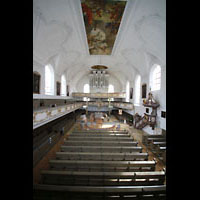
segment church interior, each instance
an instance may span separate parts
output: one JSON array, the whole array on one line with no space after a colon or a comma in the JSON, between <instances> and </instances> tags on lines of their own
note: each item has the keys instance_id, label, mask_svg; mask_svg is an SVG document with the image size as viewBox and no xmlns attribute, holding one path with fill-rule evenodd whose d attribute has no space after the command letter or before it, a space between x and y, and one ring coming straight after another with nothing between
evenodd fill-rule
<instances>
[{"instance_id":1,"label":"church interior","mask_svg":"<svg viewBox=\"0 0 200 200\"><path fill-rule=\"evenodd\" d=\"M166 199L166 78L166 0L33 0L33 134L33 200L45 200L118 199L149 199L155 200Z\"/></svg>"}]
</instances>

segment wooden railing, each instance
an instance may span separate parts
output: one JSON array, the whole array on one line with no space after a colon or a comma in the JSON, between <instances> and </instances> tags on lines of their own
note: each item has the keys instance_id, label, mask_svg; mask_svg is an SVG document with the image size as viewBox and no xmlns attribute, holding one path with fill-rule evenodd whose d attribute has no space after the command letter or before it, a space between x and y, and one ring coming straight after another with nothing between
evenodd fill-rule
<instances>
[{"instance_id":1,"label":"wooden railing","mask_svg":"<svg viewBox=\"0 0 200 200\"><path fill-rule=\"evenodd\" d=\"M139 129L143 129L144 127L148 125L153 128L155 127L156 123L156 116L154 115L150 115L144 114L144 116L142 117L138 115L135 116L135 125L134 123L135 128Z\"/></svg>"},{"instance_id":2,"label":"wooden railing","mask_svg":"<svg viewBox=\"0 0 200 200\"><path fill-rule=\"evenodd\" d=\"M110 102L110 106L118 108L127 109L133 110L132 109L134 108L132 103L117 102ZM109 106L109 102L88 102L88 106L92 106L105 107Z\"/></svg>"},{"instance_id":3,"label":"wooden railing","mask_svg":"<svg viewBox=\"0 0 200 200\"><path fill-rule=\"evenodd\" d=\"M119 108L126 109L130 109L130 110L134 109L134 107L132 103L124 103L118 102L120 103L113 103L113 106Z\"/></svg>"},{"instance_id":4,"label":"wooden railing","mask_svg":"<svg viewBox=\"0 0 200 200\"><path fill-rule=\"evenodd\" d=\"M96 98L124 98L126 97L126 93L122 93L124 92L120 93L72 93L72 97L81 97Z\"/></svg>"},{"instance_id":5,"label":"wooden railing","mask_svg":"<svg viewBox=\"0 0 200 200\"><path fill-rule=\"evenodd\" d=\"M85 104L81 102L77 103L69 104L66 105L54 107L45 108L40 110L37 110L33 112L33 129L34 129L51 121L71 112L80 108Z\"/></svg>"}]
</instances>

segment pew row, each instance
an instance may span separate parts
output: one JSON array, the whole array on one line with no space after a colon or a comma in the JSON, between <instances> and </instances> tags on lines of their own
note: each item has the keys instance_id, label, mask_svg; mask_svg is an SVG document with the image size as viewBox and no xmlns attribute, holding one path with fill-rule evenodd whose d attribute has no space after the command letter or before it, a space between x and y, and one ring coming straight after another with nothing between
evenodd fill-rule
<instances>
[{"instance_id":1,"label":"pew row","mask_svg":"<svg viewBox=\"0 0 200 200\"><path fill-rule=\"evenodd\" d=\"M166 139L164 135L160 134L155 134L151 135L147 134L144 134L142 137L142 142L144 145L148 145L149 143L149 141L151 141L159 139Z\"/></svg>"},{"instance_id":2,"label":"pew row","mask_svg":"<svg viewBox=\"0 0 200 200\"><path fill-rule=\"evenodd\" d=\"M148 143L155 142L166 142L166 139L164 138L148 138Z\"/></svg>"},{"instance_id":3,"label":"pew row","mask_svg":"<svg viewBox=\"0 0 200 200\"><path fill-rule=\"evenodd\" d=\"M98 130L82 130L80 131L74 131L71 133L95 133L102 134L100 133L107 134L111 133L118 134L128 134L128 131L112 131Z\"/></svg>"},{"instance_id":4,"label":"pew row","mask_svg":"<svg viewBox=\"0 0 200 200\"><path fill-rule=\"evenodd\" d=\"M144 185L160 185L164 184L165 178L165 172L163 171L145 172L91 172L75 171L71 171L49 170L42 170L41 172L42 178L41 180L43 184L67 185L86 186L112 186L119 185L117 186L132 185Z\"/></svg>"},{"instance_id":5,"label":"pew row","mask_svg":"<svg viewBox=\"0 0 200 200\"><path fill-rule=\"evenodd\" d=\"M138 144L138 142L136 141L127 142L115 141L80 141L66 140L65 142L64 140L64 145L73 146L137 146Z\"/></svg>"},{"instance_id":6,"label":"pew row","mask_svg":"<svg viewBox=\"0 0 200 200\"><path fill-rule=\"evenodd\" d=\"M72 136L68 136L68 140L83 141L133 141L133 138L129 137L102 137L104 136L100 137L84 137L76 136L78 137Z\"/></svg>"},{"instance_id":7,"label":"pew row","mask_svg":"<svg viewBox=\"0 0 200 200\"><path fill-rule=\"evenodd\" d=\"M65 170L84 171L131 171L155 171L155 166L157 162L155 160L151 161L92 161L72 160L50 160L49 163L51 169L61 170Z\"/></svg>"},{"instance_id":8,"label":"pew row","mask_svg":"<svg viewBox=\"0 0 200 200\"><path fill-rule=\"evenodd\" d=\"M71 133L70 136L75 136L75 137L79 136L86 137L130 137L130 134L122 134L108 133Z\"/></svg>"},{"instance_id":9,"label":"pew row","mask_svg":"<svg viewBox=\"0 0 200 200\"><path fill-rule=\"evenodd\" d=\"M105 186L101 187L81 186L72 186L54 185L37 184L33 185L33 194L35 198L45 200L49 200L49 198L59 200L67 200L65 199L72 200L80 200L87 199L91 200L96 199L102 200L109 199L144 199L165 200L166 198L166 187L165 185L153 186L109 186L105 187Z\"/></svg>"},{"instance_id":10,"label":"pew row","mask_svg":"<svg viewBox=\"0 0 200 200\"><path fill-rule=\"evenodd\" d=\"M165 164L166 162L166 142L152 142L150 146L152 152Z\"/></svg>"},{"instance_id":11,"label":"pew row","mask_svg":"<svg viewBox=\"0 0 200 200\"><path fill-rule=\"evenodd\" d=\"M109 161L115 160L122 161L129 160L127 161L142 160L147 161L148 159L148 153L140 153L136 152L132 153L111 153L91 152L56 152L56 159L73 160L111 160Z\"/></svg>"},{"instance_id":12,"label":"pew row","mask_svg":"<svg viewBox=\"0 0 200 200\"><path fill-rule=\"evenodd\" d=\"M155 141L151 142L155 145L166 146L166 141L164 142L153 142Z\"/></svg>"},{"instance_id":13,"label":"pew row","mask_svg":"<svg viewBox=\"0 0 200 200\"><path fill-rule=\"evenodd\" d=\"M138 152L142 153L142 147L137 146L129 147L112 146L111 147L109 146L99 146L101 147L97 146L61 146L61 151L64 152L102 152L102 153L104 152L117 153L115 152L120 153L126 153L124 152L128 153L129 151L129 153L134 152Z\"/></svg>"},{"instance_id":14,"label":"pew row","mask_svg":"<svg viewBox=\"0 0 200 200\"><path fill-rule=\"evenodd\" d=\"M157 145L159 145L161 147L166 147L166 142L153 142L152 141L151 146L153 150L156 146Z\"/></svg>"}]
</instances>

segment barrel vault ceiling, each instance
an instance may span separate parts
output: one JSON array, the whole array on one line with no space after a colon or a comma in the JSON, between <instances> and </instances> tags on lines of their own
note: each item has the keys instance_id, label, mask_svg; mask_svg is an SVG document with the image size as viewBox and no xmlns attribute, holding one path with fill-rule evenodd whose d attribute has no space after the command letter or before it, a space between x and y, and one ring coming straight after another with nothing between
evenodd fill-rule
<instances>
[{"instance_id":1,"label":"barrel vault ceiling","mask_svg":"<svg viewBox=\"0 0 200 200\"><path fill-rule=\"evenodd\" d=\"M152 63L155 62L160 63L162 67L166 65L166 0L127 0L127 1L116 38L110 55L91 55L89 49L84 21L82 9L80 0L33 0L33 61L39 63L44 66L49 63L53 64L57 75L61 75L64 73L69 81L77 82L89 72L91 66L99 64L108 66L109 73L121 82L128 80L134 80L134 78L138 73L142 76L147 74Z\"/></svg>"}]
</instances>

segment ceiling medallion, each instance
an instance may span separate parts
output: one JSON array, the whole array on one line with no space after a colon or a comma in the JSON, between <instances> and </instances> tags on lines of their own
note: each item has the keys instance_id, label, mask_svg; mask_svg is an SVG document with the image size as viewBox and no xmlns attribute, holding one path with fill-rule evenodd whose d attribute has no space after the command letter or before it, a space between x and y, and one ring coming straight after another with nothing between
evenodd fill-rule
<instances>
[{"instance_id":1,"label":"ceiling medallion","mask_svg":"<svg viewBox=\"0 0 200 200\"><path fill-rule=\"evenodd\" d=\"M98 70L103 70L108 69L108 67L103 65L95 65L90 68Z\"/></svg>"}]
</instances>

